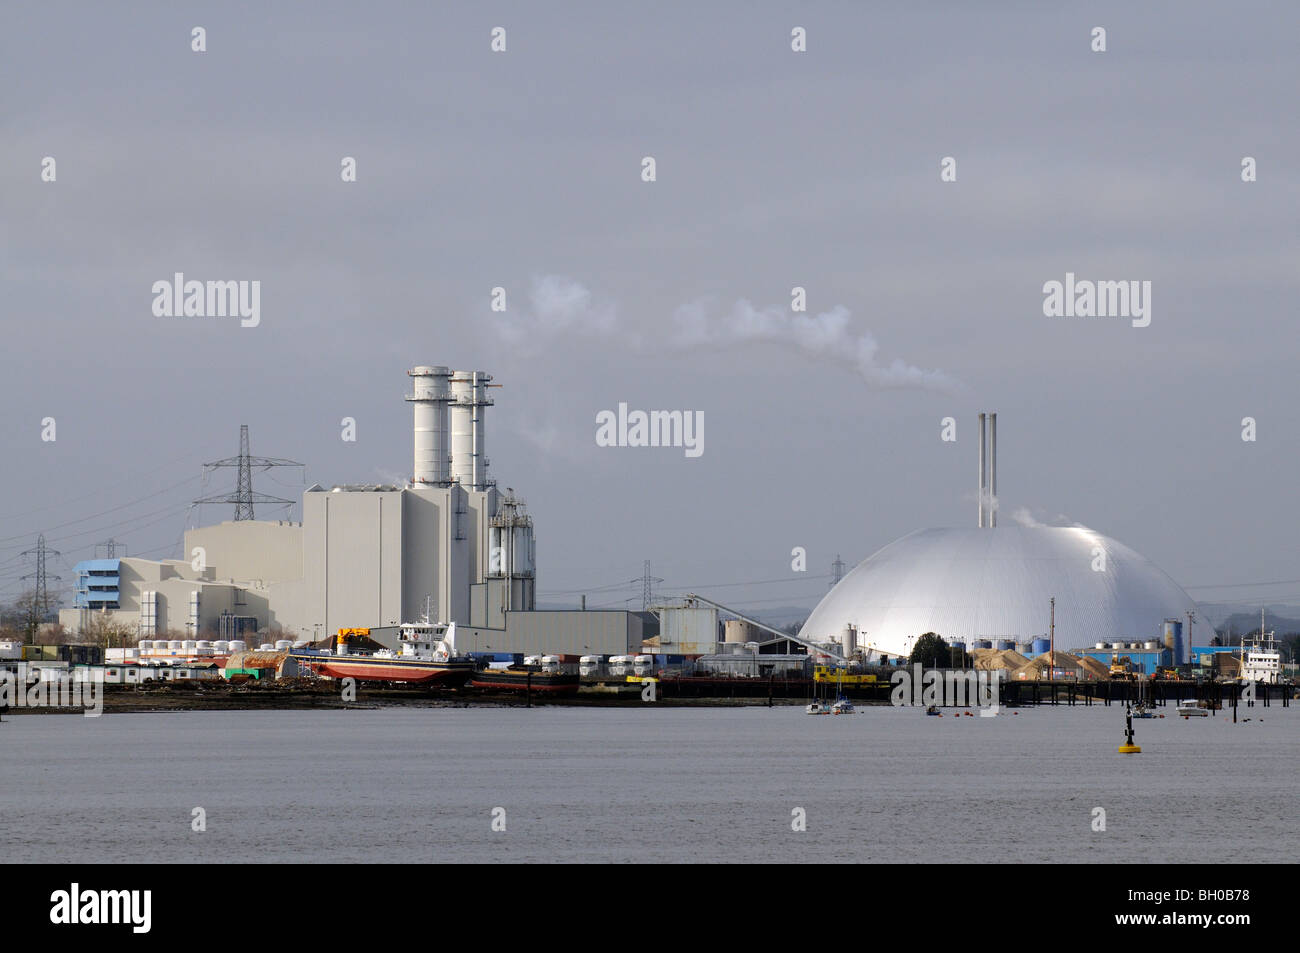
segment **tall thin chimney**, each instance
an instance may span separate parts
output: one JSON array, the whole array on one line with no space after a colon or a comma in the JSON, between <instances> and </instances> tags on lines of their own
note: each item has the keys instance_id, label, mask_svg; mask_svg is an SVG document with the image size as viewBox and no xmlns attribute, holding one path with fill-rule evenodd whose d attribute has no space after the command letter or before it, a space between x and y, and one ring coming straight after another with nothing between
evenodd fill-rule
<instances>
[{"instance_id":1,"label":"tall thin chimney","mask_svg":"<svg viewBox=\"0 0 1300 953\"><path fill-rule=\"evenodd\" d=\"M449 384L451 373L446 366L417 366L407 372L413 382L413 393L404 399L413 404L414 414L413 443L414 455L413 484L445 486L449 483L448 422L448 405L452 399Z\"/></svg>"},{"instance_id":2,"label":"tall thin chimney","mask_svg":"<svg viewBox=\"0 0 1300 953\"><path fill-rule=\"evenodd\" d=\"M997 413L992 413L989 418L990 422L989 484L989 527L996 527L997 521L997 509L996 505L997 495L997 465L996 461L997 447L997 429L996 425Z\"/></svg>"},{"instance_id":3,"label":"tall thin chimney","mask_svg":"<svg viewBox=\"0 0 1300 953\"><path fill-rule=\"evenodd\" d=\"M485 408L493 403L486 390L493 376L481 371L457 371L451 378L450 385L453 401L450 411L451 433L451 479L467 489L484 490L489 486L485 448Z\"/></svg>"},{"instance_id":4,"label":"tall thin chimney","mask_svg":"<svg viewBox=\"0 0 1300 953\"><path fill-rule=\"evenodd\" d=\"M982 529L985 525L986 448L986 414L982 412L978 414L979 430L978 475L978 527Z\"/></svg>"}]
</instances>

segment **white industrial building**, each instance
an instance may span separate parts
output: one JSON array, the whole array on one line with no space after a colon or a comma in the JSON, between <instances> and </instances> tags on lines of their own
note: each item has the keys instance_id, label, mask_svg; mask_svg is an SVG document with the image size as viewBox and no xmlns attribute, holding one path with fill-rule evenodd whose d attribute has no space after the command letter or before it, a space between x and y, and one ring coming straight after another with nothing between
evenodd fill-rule
<instances>
[{"instance_id":1,"label":"white industrial building","mask_svg":"<svg viewBox=\"0 0 1300 953\"><path fill-rule=\"evenodd\" d=\"M980 414L978 527L922 529L900 538L861 562L825 596L801 628L800 638L819 644L854 644L865 650L887 656L907 656L922 633L935 632L950 643L1028 642L1054 634L1057 648L1161 639L1166 619L1179 619L1196 609L1195 603L1174 581L1145 557L1114 539L1082 527L998 526L996 498L996 417ZM1178 662L1188 661L1186 644L1180 648Z\"/></svg>"},{"instance_id":2,"label":"white industrial building","mask_svg":"<svg viewBox=\"0 0 1300 953\"><path fill-rule=\"evenodd\" d=\"M147 638L180 629L190 638L216 635L224 617L242 619L245 624L313 641L348 627L380 628L423 618L458 624L458 647L470 651L625 652L650 634L643 614L622 612L589 613L566 621L562 612L535 613L536 554L532 520L518 498L500 491L488 474L485 419L491 376L481 371L453 371L444 366L420 366L410 370L414 428L413 474L405 485L312 487L303 494L303 522L240 520L189 530L184 537L186 560L96 559L78 565L77 607L60 613L65 628L80 629L91 613L109 614Z\"/></svg>"}]
</instances>

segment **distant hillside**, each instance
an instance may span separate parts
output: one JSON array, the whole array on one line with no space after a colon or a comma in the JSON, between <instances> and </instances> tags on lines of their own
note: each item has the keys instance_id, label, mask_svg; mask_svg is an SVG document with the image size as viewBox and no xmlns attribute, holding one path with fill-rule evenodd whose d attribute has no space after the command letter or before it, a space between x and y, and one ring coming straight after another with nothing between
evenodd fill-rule
<instances>
[{"instance_id":1,"label":"distant hillside","mask_svg":"<svg viewBox=\"0 0 1300 953\"><path fill-rule=\"evenodd\" d=\"M749 613L753 618L775 628L782 629L791 624L797 623L802 624L812 612L807 607L798 607L786 606L760 610Z\"/></svg>"},{"instance_id":2,"label":"distant hillside","mask_svg":"<svg viewBox=\"0 0 1300 953\"><path fill-rule=\"evenodd\" d=\"M1227 644L1236 644L1242 635L1257 633L1260 627L1260 614L1237 611L1230 615L1215 629ZM1300 634L1300 612L1295 618L1269 612L1265 618L1265 627L1273 632L1280 639L1293 635Z\"/></svg>"},{"instance_id":3,"label":"distant hillside","mask_svg":"<svg viewBox=\"0 0 1300 953\"><path fill-rule=\"evenodd\" d=\"M1203 622L1209 622L1218 631L1231 624L1239 632L1259 629L1259 606L1249 609L1244 609L1240 603L1226 604L1205 602L1198 604L1198 619L1196 628L1198 632ZM1300 606L1286 603L1271 603L1262 605L1266 612L1266 625L1277 630L1279 635L1284 631L1296 631L1295 627L1300 619Z\"/></svg>"}]
</instances>

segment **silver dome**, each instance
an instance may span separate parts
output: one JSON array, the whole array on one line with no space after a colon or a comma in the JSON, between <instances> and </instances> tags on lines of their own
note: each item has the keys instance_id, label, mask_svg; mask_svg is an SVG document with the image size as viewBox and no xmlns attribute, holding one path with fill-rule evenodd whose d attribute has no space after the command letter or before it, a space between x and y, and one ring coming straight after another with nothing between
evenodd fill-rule
<instances>
[{"instance_id":1,"label":"silver dome","mask_svg":"<svg viewBox=\"0 0 1300 953\"><path fill-rule=\"evenodd\" d=\"M800 638L817 642L835 641L848 623L857 626L861 646L894 655L907 655L918 636L933 630L950 642L1002 638L1023 641L1048 634L1051 597L1056 597L1056 647L1065 650L1112 641L1154 638L1165 618L1180 618L1196 604L1171 578L1143 556L1115 540L1085 528L1003 526L995 528L922 529L896 540L859 564L826 595L802 627ZM1094 571L1098 546L1105 555L1105 571Z\"/></svg>"}]
</instances>

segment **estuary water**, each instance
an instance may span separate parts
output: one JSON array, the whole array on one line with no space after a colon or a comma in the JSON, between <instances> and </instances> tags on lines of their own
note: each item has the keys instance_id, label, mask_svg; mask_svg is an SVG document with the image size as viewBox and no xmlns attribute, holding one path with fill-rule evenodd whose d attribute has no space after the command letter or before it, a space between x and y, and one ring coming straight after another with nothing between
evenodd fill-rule
<instances>
[{"instance_id":1,"label":"estuary water","mask_svg":"<svg viewBox=\"0 0 1300 953\"><path fill-rule=\"evenodd\" d=\"M389 708L376 710L20 715L0 723L0 817L7 832L40 832L5 860L55 862L774 862L1289 862L1295 860L1300 708L1255 708L1204 719L1136 721L1139 755L1118 755L1124 720L1122 707L1026 708L992 717L926 717L919 708L866 708L851 716L809 717L800 707L668 708L650 705L634 708ZM206 831L193 831L194 808L202 808ZM1097 808L1104 809L1105 831L1094 830ZM794 830L802 810L807 830Z\"/></svg>"}]
</instances>

